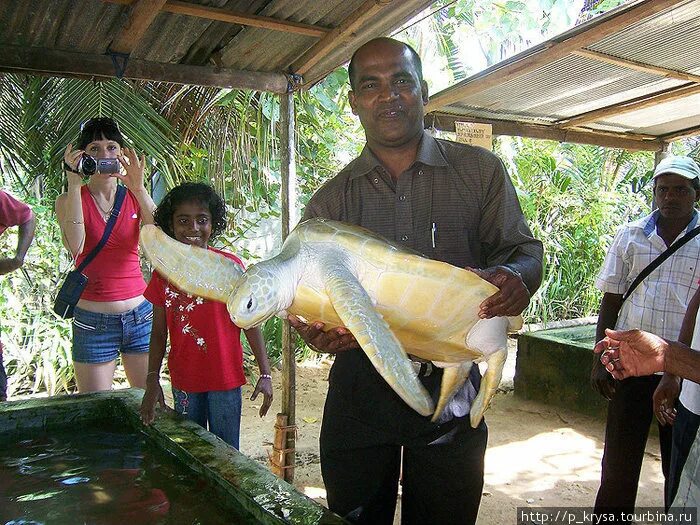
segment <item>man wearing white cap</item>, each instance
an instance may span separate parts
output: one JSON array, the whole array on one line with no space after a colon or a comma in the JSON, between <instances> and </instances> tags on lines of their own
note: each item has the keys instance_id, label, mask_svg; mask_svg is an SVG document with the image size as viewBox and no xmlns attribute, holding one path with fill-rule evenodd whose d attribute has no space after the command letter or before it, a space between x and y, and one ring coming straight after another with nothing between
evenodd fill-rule
<instances>
[{"instance_id":1,"label":"man wearing white cap","mask_svg":"<svg viewBox=\"0 0 700 525\"><path fill-rule=\"evenodd\" d=\"M658 209L646 217L622 227L613 241L595 285L603 292L597 327L597 341L604 337L606 328L620 330L639 329L676 341L679 336L684 315L700 279L698 256L700 252L700 235L687 234L700 225L695 205L700 197L700 168L691 158L680 156L668 156L656 166L653 178L654 201ZM631 378L620 381L613 380L596 358L591 375L593 387L609 400L601 481L595 504L595 512L633 512L643 457L651 421L655 413L658 420L663 472L666 479L665 502L668 507L671 446L671 426L676 416L674 405L679 392L679 379L657 375ZM640 274L674 244L680 247L645 276Z\"/></svg>"}]
</instances>

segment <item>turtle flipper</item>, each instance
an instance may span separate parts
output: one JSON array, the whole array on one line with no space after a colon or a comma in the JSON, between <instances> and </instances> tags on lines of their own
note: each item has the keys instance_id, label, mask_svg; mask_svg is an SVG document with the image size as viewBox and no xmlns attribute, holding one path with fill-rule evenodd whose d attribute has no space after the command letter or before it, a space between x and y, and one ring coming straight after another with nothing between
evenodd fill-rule
<instances>
[{"instance_id":1,"label":"turtle flipper","mask_svg":"<svg viewBox=\"0 0 700 525\"><path fill-rule=\"evenodd\" d=\"M434 404L430 396L418 379L415 371L406 353L384 319L375 309L370 297L352 273L342 265L334 264L328 271L325 281L327 294L334 309L346 328L350 330L376 369L399 396L412 408L422 415L427 416L434 412Z\"/></svg>"},{"instance_id":2,"label":"turtle flipper","mask_svg":"<svg viewBox=\"0 0 700 525\"><path fill-rule=\"evenodd\" d=\"M467 361L456 364L458 366L443 366L448 363L440 363L439 366L443 367L443 375L440 393L437 405L431 421L436 422L439 418L448 403L454 396L457 391L462 387L469 376L472 365L472 361Z\"/></svg>"},{"instance_id":3,"label":"turtle flipper","mask_svg":"<svg viewBox=\"0 0 700 525\"><path fill-rule=\"evenodd\" d=\"M161 274L180 289L188 293L212 300L226 302L236 283L244 271L233 261L214 252L201 248L184 244L170 237L157 227L153 225L145 225L141 228L140 237L140 242L144 252L155 268Z\"/></svg>"},{"instance_id":4,"label":"turtle flipper","mask_svg":"<svg viewBox=\"0 0 700 525\"><path fill-rule=\"evenodd\" d=\"M488 367L482 379L481 386L477 395L472 404L470 411L470 421L473 428L477 427L482 418L484 413L488 408L492 399L496 392L502 376L503 367L507 357L507 350L504 349L493 354L486 360Z\"/></svg>"},{"instance_id":5,"label":"turtle flipper","mask_svg":"<svg viewBox=\"0 0 700 525\"><path fill-rule=\"evenodd\" d=\"M471 329L467 337L467 347L478 349L484 356L488 367L482 379L479 391L471 406L470 413L470 421L473 428L477 427L496 392L502 376L503 369L507 356L507 336L509 324L509 319L505 317L496 317L489 319L481 319Z\"/></svg>"}]
</instances>

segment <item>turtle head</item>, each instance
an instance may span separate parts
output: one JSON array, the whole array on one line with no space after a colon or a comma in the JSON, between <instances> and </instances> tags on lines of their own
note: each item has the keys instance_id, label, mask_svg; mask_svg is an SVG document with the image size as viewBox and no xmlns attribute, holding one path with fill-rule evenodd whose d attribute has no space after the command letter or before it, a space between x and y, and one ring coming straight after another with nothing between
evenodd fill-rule
<instances>
[{"instance_id":1,"label":"turtle head","mask_svg":"<svg viewBox=\"0 0 700 525\"><path fill-rule=\"evenodd\" d=\"M243 329L247 329L261 324L277 313L285 309L291 304L291 300L285 305L282 282L274 266L264 263L260 263L256 265L251 265L239 280L233 292L228 298L227 307L232 320L236 325Z\"/></svg>"}]
</instances>

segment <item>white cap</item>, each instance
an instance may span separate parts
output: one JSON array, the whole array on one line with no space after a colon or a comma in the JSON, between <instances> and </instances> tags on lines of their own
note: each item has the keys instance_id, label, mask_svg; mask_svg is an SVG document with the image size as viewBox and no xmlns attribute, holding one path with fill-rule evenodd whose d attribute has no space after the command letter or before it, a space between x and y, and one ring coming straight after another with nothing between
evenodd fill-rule
<instances>
[{"instance_id":1,"label":"white cap","mask_svg":"<svg viewBox=\"0 0 700 525\"><path fill-rule=\"evenodd\" d=\"M691 158L687 156L678 156L670 155L661 160L655 168L653 178L655 178L661 175L671 174L675 174L691 180L693 179L700 178L700 168L696 162Z\"/></svg>"}]
</instances>

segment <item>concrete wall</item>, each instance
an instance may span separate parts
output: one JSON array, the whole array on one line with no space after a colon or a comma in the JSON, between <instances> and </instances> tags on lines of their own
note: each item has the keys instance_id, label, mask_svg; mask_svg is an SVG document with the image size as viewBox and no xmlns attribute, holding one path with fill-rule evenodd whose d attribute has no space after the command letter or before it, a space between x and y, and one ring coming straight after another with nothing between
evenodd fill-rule
<instances>
[{"instance_id":1,"label":"concrete wall","mask_svg":"<svg viewBox=\"0 0 700 525\"><path fill-rule=\"evenodd\" d=\"M550 329L532 332L526 332L518 336L516 368L514 380L515 395L592 415L605 415L607 402L590 387L590 372L593 361L592 349L595 338L595 324L588 325Z\"/></svg>"}]
</instances>

